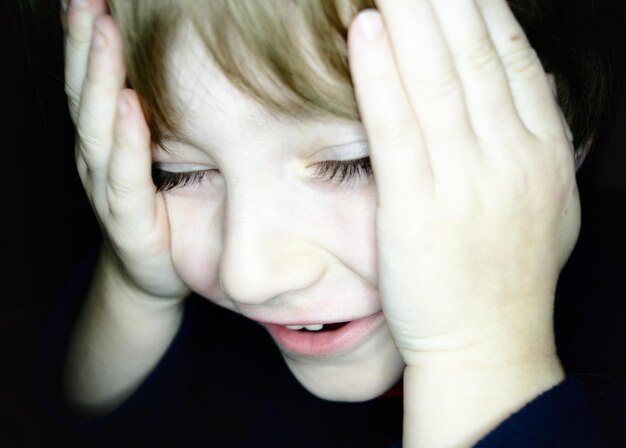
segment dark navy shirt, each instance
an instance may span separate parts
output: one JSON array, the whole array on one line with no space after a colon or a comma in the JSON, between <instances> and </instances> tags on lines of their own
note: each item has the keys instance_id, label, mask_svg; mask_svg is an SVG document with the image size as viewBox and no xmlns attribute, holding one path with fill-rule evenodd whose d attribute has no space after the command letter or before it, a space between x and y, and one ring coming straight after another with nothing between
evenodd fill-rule
<instances>
[{"instance_id":1,"label":"dark navy shirt","mask_svg":"<svg viewBox=\"0 0 626 448\"><path fill-rule=\"evenodd\" d=\"M171 446L304 448L323 447L400 447L402 435L402 398L390 395L365 402L355 403L332 402L315 397L302 387L288 369L270 336L257 324L193 294L188 298L181 327L163 358L137 391L113 413L100 417L75 417L64 412L61 397L61 368L70 335L93 271L97 255L95 250L85 261L63 293L42 337L34 377L40 403L47 417L46 438L56 446L107 447L167 447ZM607 378L593 382L569 376L565 381L536 398L503 422L475 446L482 448L501 447L626 447L626 386L620 378Z\"/></svg>"}]
</instances>

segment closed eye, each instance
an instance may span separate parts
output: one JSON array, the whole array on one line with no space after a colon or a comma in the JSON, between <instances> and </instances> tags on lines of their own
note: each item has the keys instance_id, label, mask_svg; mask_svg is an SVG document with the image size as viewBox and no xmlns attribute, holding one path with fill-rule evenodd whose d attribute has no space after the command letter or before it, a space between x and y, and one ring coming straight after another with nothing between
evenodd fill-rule
<instances>
[{"instance_id":1,"label":"closed eye","mask_svg":"<svg viewBox=\"0 0 626 448\"><path fill-rule=\"evenodd\" d=\"M342 161L331 160L323 161L315 164L315 169L313 175L315 179L320 180L338 185L344 183L349 180L357 180L364 176L369 179L373 177L373 173L370 156L359 159ZM215 170L203 170L180 172L172 172L160 169L153 164L152 169L152 180L158 191L167 191L176 188L184 188L199 183L211 177L215 172Z\"/></svg>"},{"instance_id":2,"label":"closed eye","mask_svg":"<svg viewBox=\"0 0 626 448\"><path fill-rule=\"evenodd\" d=\"M153 164L152 167L152 180L158 191L167 191L176 188L183 188L198 183L211 176L214 170L202 170L182 172L172 172L160 169Z\"/></svg>"},{"instance_id":3,"label":"closed eye","mask_svg":"<svg viewBox=\"0 0 626 448\"><path fill-rule=\"evenodd\" d=\"M355 160L337 161L331 160L318 163L315 165L314 178L337 184L341 184L348 180L358 179L363 176L369 178L373 177L373 173L370 156Z\"/></svg>"}]
</instances>

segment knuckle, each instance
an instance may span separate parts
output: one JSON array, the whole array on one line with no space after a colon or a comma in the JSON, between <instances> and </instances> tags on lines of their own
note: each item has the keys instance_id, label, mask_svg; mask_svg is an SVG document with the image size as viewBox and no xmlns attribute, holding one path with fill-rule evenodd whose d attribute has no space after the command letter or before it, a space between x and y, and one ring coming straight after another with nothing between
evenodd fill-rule
<instances>
[{"instance_id":1,"label":"knuckle","mask_svg":"<svg viewBox=\"0 0 626 448\"><path fill-rule=\"evenodd\" d=\"M120 217L129 215L136 208L137 198L137 193L133 187L133 185L121 176L110 176L108 180L106 190L107 198L112 215L119 219Z\"/></svg>"},{"instance_id":2,"label":"knuckle","mask_svg":"<svg viewBox=\"0 0 626 448\"><path fill-rule=\"evenodd\" d=\"M421 86L421 90L422 94L426 99L435 100L452 96L461 93L461 86L457 72L453 69L448 70L429 76L422 75L417 84Z\"/></svg>"},{"instance_id":3,"label":"knuckle","mask_svg":"<svg viewBox=\"0 0 626 448\"><path fill-rule=\"evenodd\" d=\"M66 40L66 47L69 53L73 54L80 51L88 51L89 47L89 42L86 33L82 32L78 32L75 28L70 28Z\"/></svg>"},{"instance_id":4,"label":"knuckle","mask_svg":"<svg viewBox=\"0 0 626 448\"><path fill-rule=\"evenodd\" d=\"M502 62L506 70L509 75L520 76L535 74L541 67L537 53L532 47L524 45L517 48L501 56Z\"/></svg>"},{"instance_id":5,"label":"knuckle","mask_svg":"<svg viewBox=\"0 0 626 448\"><path fill-rule=\"evenodd\" d=\"M86 152L90 153L102 151L106 144L102 138L96 135L94 131L88 128L83 124L82 124L77 127L77 142L80 146L81 150L84 154Z\"/></svg>"},{"instance_id":6,"label":"knuckle","mask_svg":"<svg viewBox=\"0 0 626 448\"><path fill-rule=\"evenodd\" d=\"M129 153L130 152L131 154L134 149L128 141L127 141L123 138L117 135L114 137L114 141L113 145L117 151Z\"/></svg>"},{"instance_id":7,"label":"knuckle","mask_svg":"<svg viewBox=\"0 0 626 448\"><path fill-rule=\"evenodd\" d=\"M97 95L102 98L110 98L117 94L117 93L122 86L115 73L114 73L108 68L91 63L87 68L87 70L84 76L84 88L92 91L94 95Z\"/></svg>"},{"instance_id":8,"label":"knuckle","mask_svg":"<svg viewBox=\"0 0 626 448\"><path fill-rule=\"evenodd\" d=\"M109 176L107 188L107 193L110 199L120 200L124 200L124 201L133 196L134 192L133 188L129 184L125 179L118 175Z\"/></svg>"},{"instance_id":9,"label":"knuckle","mask_svg":"<svg viewBox=\"0 0 626 448\"><path fill-rule=\"evenodd\" d=\"M85 72L84 81L86 87L95 91L100 90L105 90L109 86L108 79L107 75L100 71L91 60L87 67L87 71Z\"/></svg>"},{"instance_id":10,"label":"knuckle","mask_svg":"<svg viewBox=\"0 0 626 448\"><path fill-rule=\"evenodd\" d=\"M482 72L493 70L498 67L498 56L488 35L483 35L475 40L454 51L453 55L458 64L463 67Z\"/></svg>"},{"instance_id":11,"label":"knuckle","mask_svg":"<svg viewBox=\"0 0 626 448\"><path fill-rule=\"evenodd\" d=\"M65 86L65 93L68 99L70 107L76 109L78 104L79 104L80 92L78 88L74 85L76 84L67 79Z\"/></svg>"},{"instance_id":12,"label":"knuckle","mask_svg":"<svg viewBox=\"0 0 626 448\"><path fill-rule=\"evenodd\" d=\"M417 136L412 124L406 123L405 124L394 122L384 124L377 129L376 133L384 146L393 147L403 147L409 145L414 145L417 140Z\"/></svg>"},{"instance_id":13,"label":"knuckle","mask_svg":"<svg viewBox=\"0 0 626 448\"><path fill-rule=\"evenodd\" d=\"M85 60L90 51L91 43L91 33L82 30L78 31L76 29L68 31L65 43L65 59L69 62L76 60Z\"/></svg>"}]
</instances>

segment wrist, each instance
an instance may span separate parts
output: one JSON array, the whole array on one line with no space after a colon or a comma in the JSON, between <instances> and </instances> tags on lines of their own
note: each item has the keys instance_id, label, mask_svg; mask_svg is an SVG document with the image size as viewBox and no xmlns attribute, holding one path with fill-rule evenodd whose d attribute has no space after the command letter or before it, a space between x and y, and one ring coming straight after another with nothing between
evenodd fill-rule
<instances>
[{"instance_id":1,"label":"wrist","mask_svg":"<svg viewBox=\"0 0 626 448\"><path fill-rule=\"evenodd\" d=\"M507 418L539 395L563 381L565 376L558 357L554 354L524 360L511 358L509 364L505 360L482 362L472 361L464 367L461 361L447 364L423 365L419 367L407 366L404 373L404 447L423 447L472 446Z\"/></svg>"},{"instance_id":2,"label":"wrist","mask_svg":"<svg viewBox=\"0 0 626 448\"><path fill-rule=\"evenodd\" d=\"M508 306L492 306L477 316L465 315L463 319L457 319L448 326L426 335L419 335L415 340L398 344L399 349L407 366L419 368L450 370L497 369L503 366L521 365L557 359L554 332L553 304L554 300L552 293L539 297L527 298L514 301Z\"/></svg>"}]
</instances>

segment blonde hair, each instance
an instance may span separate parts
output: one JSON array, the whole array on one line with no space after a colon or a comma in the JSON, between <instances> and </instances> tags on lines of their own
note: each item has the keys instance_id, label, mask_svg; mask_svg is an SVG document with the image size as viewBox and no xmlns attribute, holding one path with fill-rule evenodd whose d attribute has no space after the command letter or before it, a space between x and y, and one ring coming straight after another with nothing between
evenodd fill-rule
<instances>
[{"instance_id":1,"label":"blonde hair","mask_svg":"<svg viewBox=\"0 0 626 448\"><path fill-rule=\"evenodd\" d=\"M164 133L177 137L181 117L167 92L166 65L171 44L183 22L191 23L205 45L210 55L229 81L272 111L296 117L326 114L351 120L360 120L349 69L346 43L348 26L359 10L374 6L373 0L262 0L178 0L110 0L111 11L120 26L124 43L128 85L137 91L142 101L154 144L161 144ZM269 80L281 92L280 96L272 94L265 83Z\"/></svg>"},{"instance_id":2,"label":"blonde hair","mask_svg":"<svg viewBox=\"0 0 626 448\"><path fill-rule=\"evenodd\" d=\"M154 144L161 144L165 133L177 137L181 118L167 91L166 66L171 45L182 25L189 22L202 39L210 55L229 81L271 110L297 118L325 114L352 120L360 120L349 69L347 50L347 30L352 19L361 9L376 7L372 0L109 0L111 10L121 28L128 70L127 83L140 95ZM547 71L554 74L561 106L574 135L575 156L577 167L582 163L591 142L607 119L623 86L624 67L618 61L615 32L619 28L611 19L613 11L601 2L562 2L543 0L507 0ZM280 98L271 94L264 83L268 81L281 92ZM328 76L321 76L320 63Z\"/></svg>"}]
</instances>

